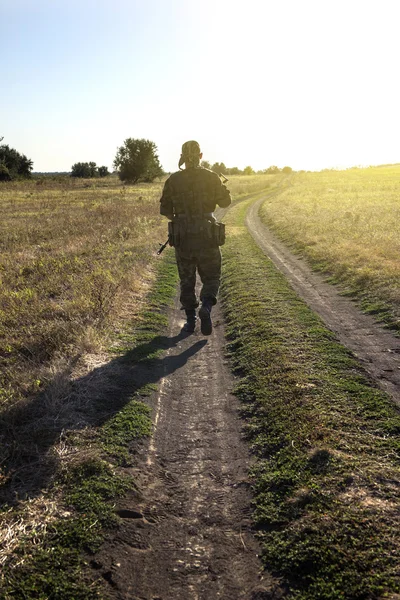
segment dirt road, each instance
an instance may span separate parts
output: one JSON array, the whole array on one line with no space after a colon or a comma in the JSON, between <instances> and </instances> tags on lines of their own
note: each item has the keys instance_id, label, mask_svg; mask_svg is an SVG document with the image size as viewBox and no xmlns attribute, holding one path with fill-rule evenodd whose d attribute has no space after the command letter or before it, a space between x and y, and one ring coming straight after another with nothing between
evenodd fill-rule
<instances>
[{"instance_id":1,"label":"dirt road","mask_svg":"<svg viewBox=\"0 0 400 600\"><path fill-rule=\"evenodd\" d=\"M390 394L395 402L400 406L400 340L377 324L371 316L361 313L354 302L341 295L339 289L325 282L325 277L311 271L305 260L295 256L283 245L261 221L258 215L258 210L267 196L250 205L246 218L247 227L258 245L288 279L297 293L322 319L327 326L335 333L342 344L351 350L363 365L365 369L384 391Z\"/></svg>"},{"instance_id":2,"label":"dirt road","mask_svg":"<svg viewBox=\"0 0 400 600\"><path fill-rule=\"evenodd\" d=\"M141 493L127 498L119 510L124 522L113 539L106 543L94 564L109 584L109 597L127 600L216 600L260 600L271 597L263 588L273 590L273 582L260 579L261 564L257 556L258 546L250 530L250 496L248 476L250 461L248 450L242 438L237 399L231 393L233 378L224 359L224 331L219 309L214 310L214 333L206 339L197 329L196 334L176 336L184 323L177 299L175 309L171 312L169 338L172 342L163 359L164 373L154 400L155 430L149 449L145 449L142 463L135 474Z\"/></svg>"},{"instance_id":3,"label":"dirt road","mask_svg":"<svg viewBox=\"0 0 400 600\"><path fill-rule=\"evenodd\" d=\"M92 563L108 584L107 595L119 600L260 600L279 598L284 595L272 578L264 573L261 580L261 564L257 556L259 549L251 530L250 512L251 500L248 477L251 460L241 433L238 402L231 392L234 381L224 358L224 327L218 307L214 310L214 333L206 339L198 330L191 336L179 334L183 320L177 298L170 316L167 349L160 363L160 385L154 397L154 435L133 473L139 485L139 491L127 497L117 511L123 519L121 527L103 547ZM256 242L290 281L297 292L362 362L370 375L400 404L400 341L377 325L371 317L361 314L354 303L343 297L319 275L312 272L304 261L292 255L259 220L258 210L263 198L250 206L247 216L247 225Z\"/></svg>"}]
</instances>

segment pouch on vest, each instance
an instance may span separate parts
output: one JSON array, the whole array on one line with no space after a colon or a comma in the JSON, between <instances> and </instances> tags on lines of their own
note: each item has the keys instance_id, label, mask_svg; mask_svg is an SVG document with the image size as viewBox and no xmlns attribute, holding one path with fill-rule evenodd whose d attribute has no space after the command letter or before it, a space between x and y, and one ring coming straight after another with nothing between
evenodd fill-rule
<instances>
[{"instance_id":1,"label":"pouch on vest","mask_svg":"<svg viewBox=\"0 0 400 600\"><path fill-rule=\"evenodd\" d=\"M214 222L213 225L213 237L217 245L220 246L224 245L226 239L225 228L225 224L220 222Z\"/></svg>"},{"instance_id":2,"label":"pouch on vest","mask_svg":"<svg viewBox=\"0 0 400 600\"><path fill-rule=\"evenodd\" d=\"M208 247L222 246L225 242L225 224L204 219L195 219L179 218L168 223L168 237L170 246L177 247L184 247L188 249L200 249Z\"/></svg>"}]
</instances>

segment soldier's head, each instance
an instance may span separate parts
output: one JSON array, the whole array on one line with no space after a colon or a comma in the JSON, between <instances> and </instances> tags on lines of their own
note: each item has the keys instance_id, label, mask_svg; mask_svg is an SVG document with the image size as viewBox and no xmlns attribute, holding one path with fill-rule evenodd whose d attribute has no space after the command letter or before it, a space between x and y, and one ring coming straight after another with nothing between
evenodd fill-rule
<instances>
[{"instance_id":1,"label":"soldier's head","mask_svg":"<svg viewBox=\"0 0 400 600\"><path fill-rule=\"evenodd\" d=\"M184 143L182 147L182 150L179 162L179 168L185 163L186 167L195 167L199 165L202 155L198 141L191 140Z\"/></svg>"}]
</instances>

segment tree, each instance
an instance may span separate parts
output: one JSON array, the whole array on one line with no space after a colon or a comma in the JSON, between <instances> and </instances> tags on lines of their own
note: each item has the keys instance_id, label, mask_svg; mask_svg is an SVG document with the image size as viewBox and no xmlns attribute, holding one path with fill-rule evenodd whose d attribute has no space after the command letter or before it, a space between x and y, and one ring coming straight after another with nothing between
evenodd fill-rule
<instances>
[{"instance_id":1,"label":"tree","mask_svg":"<svg viewBox=\"0 0 400 600\"><path fill-rule=\"evenodd\" d=\"M219 163L217 162L212 165L211 169L218 174L226 172L227 168L223 162Z\"/></svg>"},{"instance_id":2,"label":"tree","mask_svg":"<svg viewBox=\"0 0 400 600\"><path fill-rule=\"evenodd\" d=\"M0 181L10 181L11 179L8 168L6 166L3 162L0 162Z\"/></svg>"},{"instance_id":3,"label":"tree","mask_svg":"<svg viewBox=\"0 0 400 600\"><path fill-rule=\"evenodd\" d=\"M250 166L246 166L243 171L243 174L246 175L254 175L255 173L252 167Z\"/></svg>"},{"instance_id":4,"label":"tree","mask_svg":"<svg viewBox=\"0 0 400 600\"><path fill-rule=\"evenodd\" d=\"M88 162L90 174L89 177L93 178L99 176L98 170L95 162Z\"/></svg>"},{"instance_id":5,"label":"tree","mask_svg":"<svg viewBox=\"0 0 400 600\"><path fill-rule=\"evenodd\" d=\"M276 174L280 172L280 170L277 166L273 165L266 169L265 168L265 173L268 174Z\"/></svg>"},{"instance_id":6,"label":"tree","mask_svg":"<svg viewBox=\"0 0 400 600\"><path fill-rule=\"evenodd\" d=\"M108 167L106 166L100 166L102 167L98 167L98 173L100 177L105 177L109 175Z\"/></svg>"},{"instance_id":7,"label":"tree","mask_svg":"<svg viewBox=\"0 0 400 600\"><path fill-rule=\"evenodd\" d=\"M288 166L285 166L284 168L283 166L282 173L288 174L292 173L292 168Z\"/></svg>"},{"instance_id":8,"label":"tree","mask_svg":"<svg viewBox=\"0 0 400 600\"><path fill-rule=\"evenodd\" d=\"M10 146L4 144L0 146L0 169L0 180L7 180L14 179L17 177L26 178L30 178L33 165L33 161L29 159L23 154L21 154L14 149L9 147ZM0 138L0 142L4 139Z\"/></svg>"},{"instance_id":9,"label":"tree","mask_svg":"<svg viewBox=\"0 0 400 600\"><path fill-rule=\"evenodd\" d=\"M207 160L202 160L201 162L201 166L207 169L211 169L211 167L210 162L206 161Z\"/></svg>"},{"instance_id":10,"label":"tree","mask_svg":"<svg viewBox=\"0 0 400 600\"><path fill-rule=\"evenodd\" d=\"M232 168L228 168L225 172L225 174L234 175L241 175L242 173L242 171L237 167L230 167Z\"/></svg>"},{"instance_id":11,"label":"tree","mask_svg":"<svg viewBox=\"0 0 400 600\"><path fill-rule=\"evenodd\" d=\"M91 176L91 169L88 162L79 162L74 164L71 168L71 175L72 177L83 178L90 178Z\"/></svg>"},{"instance_id":12,"label":"tree","mask_svg":"<svg viewBox=\"0 0 400 600\"><path fill-rule=\"evenodd\" d=\"M95 162L79 162L74 164L71 168L71 176L79 178L92 178L99 177L100 173L98 168ZM105 168L107 171L107 167L100 167L103 169Z\"/></svg>"},{"instance_id":13,"label":"tree","mask_svg":"<svg viewBox=\"0 0 400 600\"><path fill-rule=\"evenodd\" d=\"M113 164L118 171L120 179L127 182L136 183L140 180L150 182L164 174L157 154L157 147L155 143L149 140L143 139L127 138L124 142L123 146L119 147Z\"/></svg>"}]
</instances>

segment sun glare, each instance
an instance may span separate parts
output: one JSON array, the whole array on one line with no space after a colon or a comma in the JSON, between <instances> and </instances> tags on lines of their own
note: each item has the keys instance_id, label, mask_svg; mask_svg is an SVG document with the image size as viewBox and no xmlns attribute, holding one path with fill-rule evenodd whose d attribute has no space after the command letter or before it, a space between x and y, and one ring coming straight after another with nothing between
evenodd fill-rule
<instances>
[{"instance_id":1,"label":"sun glare","mask_svg":"<svg viewBox=\"0 0 400 600\"><path fill-rule=\"evenodd\" d=\"M14 92L4 99L4 113L11 116L0 133L32 156L37 170L68 170L77 159L111 166L117 147L129 136L152 139L158 145L161 163L166 170L175 170L181 144L188 139L198 139L208 160L242 168L249 164L258 170L274 165L305 169L398 162L400 129L398 114L400 99L396 74L400 45L397 29L397 3L393 0L382 0L378 10L375 3L357 0L320 2L315 0L270 2L263 0L204 0L201 4L174 0L168 7L159 0L149 0L149 6L120 2L111 15L106 4L95 15L96 27L78 28L67 8L63 8L63 28L55 41L54 23L59 23L61 9L38 10L34 27L30 25L27 38L20 39L21 53L25 51L41 68L22 72L20 67L7 65L4 80ZM20 34L22 16L15 8L15 32ZM69 54L73 38L75 55ZM89 53L88 39L95 49ZM31 97L29 107L22 99ZM76 157L77 138L80 150Z\"/></svg>"}]
</instances>

